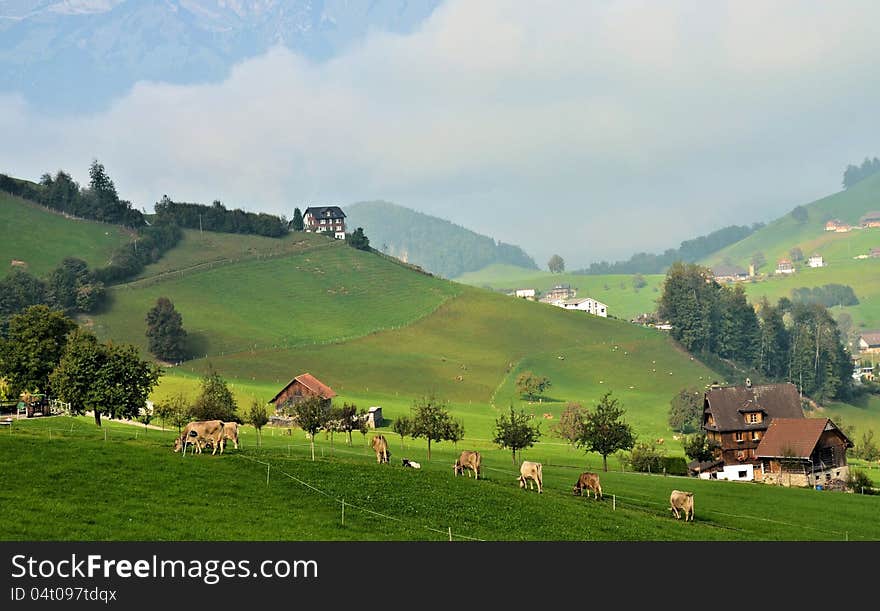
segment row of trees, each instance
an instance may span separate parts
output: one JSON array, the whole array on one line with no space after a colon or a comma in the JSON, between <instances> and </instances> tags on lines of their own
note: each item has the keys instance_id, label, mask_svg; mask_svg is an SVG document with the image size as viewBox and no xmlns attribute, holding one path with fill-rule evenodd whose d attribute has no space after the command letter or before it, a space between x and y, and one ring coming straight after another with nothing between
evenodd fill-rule
<instances>
[{"instance_id":1,"label":"row of trees","mask_svg":"<svg viewBox=\"0 0 880 611\"><path fill-rule=\"evenodd\" d=\"M162 371L154 364L141 360L136 347L129 344L102 343L89 331L78 328L75 322L61 312L42 305L28 307L24 312L10 317L6 339L0 339L0 377L5 379L9 395L17 396L24 391L33 393L44 392L71 404L71 412L78 414L93 410L96 423L100 426L102 414L122 418L136 418L159 379Z\"/></svg>"},{"instance_id":2,"label":"row of trees","mask_svg":"<svg viewBox=\"0 0 880 611\"><path fill-rule=\"evenodd\" d=\"M252 234L270 237L280 237L288 233L288 224L285 218L265 213L251 213L240 209L228 210L219 200L215 200L210 206L196 203L175 202L165 195L155 205L157 219L161 222L172 223L185 228L227 233Z\"/></svg>"},{"instance_id":3,"label":"row of trees","mask_svg":"<svg viewBox=\"0 0 880 611\"><path fill-rule=\"evenodd\" d=\"M875 174L880 173L880 160L875 156L872 160L867 157L863 161L861 165L857 165L849 164L845 170L843 176L842 185L846 190L855 184Z\"/></svg>"},{"instance_id":4,"label":"row of trees","mask_svg":"<svg viewBox=\"0 0 880 611\"><path fill-rule=\"evenodd\" d=\"M792 290L792 301L797 303L814 304L820 304L826 307L859 305L859 301L854 292L851 286L838 284L827 284L820 287L801 287Z\"/></svg>"},{"instance_id":5,"label":"row of trees","mask_svg":"<svg viewBox=\"0 0 880 611\"><path fill-rule=\"evenodd\" d=\"M848 398L852 392L852 362L840 337L836 321L823 305L815 303L795 303L783 297L773 306L764 298L756 310L747 300L742 286L723 286L714 281L710 270L704 267L678 262L668 270L657 314L672 325L672 336L690 352L717 356L754 370L772 380L795 382L807 394L819 401Z\"/></svg>"}]
</instances>

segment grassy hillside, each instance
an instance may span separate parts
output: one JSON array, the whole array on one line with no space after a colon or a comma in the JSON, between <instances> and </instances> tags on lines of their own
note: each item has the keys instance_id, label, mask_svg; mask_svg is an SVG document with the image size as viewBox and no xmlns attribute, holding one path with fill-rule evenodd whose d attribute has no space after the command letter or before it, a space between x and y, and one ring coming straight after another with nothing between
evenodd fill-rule
<instances>
[{"instance_id":1,"label":"grassy hillside","mask_svg":"<svg viewBox=\"0 0 880 611\"><path fill-rule=\"evenodd\" d=\"M633 285L633 275L589 275L566 273L561 274L532 270L510 265L493 264L477 271L464 274L454 279L458 282L497 291L512 291L518 288L534 288L540 291L545 291L557 284L568 284L578 289L577 297L592 297L608 305L610 314L618 318L629 320L642 313L654 311L656 307L654 301L659 297L664 275L643 275L646 286L636 290Z\"/></svg>"},{"instance_id":2,"label":"grassy hillside","mask_svg":"<svg viewBox=\"0 0 880 611\"><path fill-rule=\"evenodd\" d=\"M347 215L346 224L350 231L361 226L369 238L372 247L447 278L453 278L466 271L476 270L493 263L511 264L538 270L534 260L517 246L501 243L490 237L465 228L446 220L425 214L385 201L358 202L344 209Z\"/></svg>"},{"instance_id":3,"label":"grassy hillside","mask_svg":"<svg viewBox=\"0 0 880 611\"><path fill-rule=\"evenodd\" d=\"M88 319L88 324L101 336L146 346L144 316L161 295L170 298L182 316L184 327L190 336L192 354L218 356L227 353L284 346L291 347L344 340L405 324L430 312L446 299L458 292L458 285L415 273L372 254L354 250L342 242L315 235L292 237L277 248L289 247L290 256L252 257L233 262L219 261L212 265L196 266L198 247L193 246L190 233L183 250L146 272L155 276L116 287L109 291L112 304L107 313ZM183 262L189 265L183 272L162 274L162 268L180 268ZM210 259L218 256L216 250L205 253Z\"/></svg>"},{"instance_id":4,"label":"grassy hillside","mask_svg":"<svg viewBox=\"0 0 880 611\"><path fill-rule=\"evenodd\" d=\"M821 254L831 262L849 259L859 254L867 254L870 247L880 247L880 229L855 230L848 233L825 232L825 221L836 218L851 225L857 225L860 217L867 212L880 209L880 175L875 175L845 190L821 199L804 206L808 214L807 221L801 222L788 214L770 223L745 239L721 250L702 262L708 265L716 265L727 260L747 268L754 252L763 252L768 263L759 271L772 273L779 258L787 257L791 248L800 247L807 258L814 253Z\"/></svg>"},{"instance_id":5,"label":"grassy hillside","mask_svg":"<svg viewBox=\"0 0 880 611\"><path fill-rule=\"evenodd\" d=\"M484 480L453 476L450 466L458 452L452 448L437 448L430 462L419 456L422 470L403 469L397 459L405 454L394 444L391 465L380 465L358 436L350 448L338 436L334 445L319 437L314 462L302 439L264 435L261 448L249 426L243 431L241 450L228 449L224 455L182 456L171 451L172 432L108 422L106 434L86 418L57 417L18 422L0 436L0 451L7 459L0 477L0 499L5 510L4 540L437 540L447 540L450 527L456 540L673 541L837 540L874 541L880 539L876 517L880 497L727 482L707 481L612 471L601 473L604 501L574 497L570 489L582 467L578 459L544 465L544 494L519 489L509 456L497 450L484 453ZM668 509L669 492L675 487L695 492L695 522L673 520ZM224 481L223 492L193 488L188 481ZM341 517L341 499L346 503L344 526Z\"/></svg>"},{"instance_id":6,"label":"grassy hillside","mask_svg":"<svg viewBox=\"0 0 880 611\"><path fill-rule=\"evenodd\" d=\"M65 257L72 256L85 260L92 268L105 266L113 250L131 239L129 232L118 226L83 220L73 220L15 196L0 191L0 233L4 237L0 242L0 277L10 273L12 259L25 261L29 272L38 277L43 276L54 269Z\"/></svg>"}]
</instances>

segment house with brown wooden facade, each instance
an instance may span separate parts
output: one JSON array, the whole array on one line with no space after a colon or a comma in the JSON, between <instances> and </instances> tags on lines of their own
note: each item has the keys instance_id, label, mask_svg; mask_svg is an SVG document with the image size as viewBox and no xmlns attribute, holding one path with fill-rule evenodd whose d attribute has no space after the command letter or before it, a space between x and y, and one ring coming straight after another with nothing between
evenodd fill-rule
<instances>
[{"instance_id":1,"label":"house with brown wooden facade","mask_svg":"<svg viewBox=\"0 0 880 611\"><path fill-rule=\"evenodd\" d=\"M325 406L329 409L332 398L337 395L332 389L309 373L304 373L295 377L268 402L274 405L276 414L283 414L288 411L289 406L309 398L318 397L324 401Z\"/></svg>"},{"instance_id":2,"label":"house with brown wooden facade","mask_svg":"<svg viewBox=\"0 0 880 611\"><path fill-rule=\"evenodd\" d=\"M757 458L761 463L762 482L787 486L835 488L844 488L848 473L846 451L854 445L841 430L828 418L776 418L771 422L755 452Z\"/></svg>"},{"instance_id":3,"label":"house with brown wooden facade","mask_svg":"<svg viewBox=\"0 0 880 611\"><path fill-rule=\"evenodd\" d=\"M800 396L795 385L789 383L753 385L748 381L745 386L712 386L704 394L703 421L702 427L710 441L717 445L714 459L721 461L713 476L707 472L701 473L701 477L749 481L761 478L760 468L761 462L757 456L757 449L772 421L777 418L804 419Z\"/></svg>"},{"instance_id":4,"label":"house with brown wooden facade","mask_svg":"<svg viewBox=\"0 0 880 611\"><path fill-rule=\"evenodd\" d=\"M345 221L346 215L339 206L315 206L306 208L303 214L304 228L306 232L318 233L331 231L336 239L345 239L346 232Z\"/></svg>"}]
</instances>

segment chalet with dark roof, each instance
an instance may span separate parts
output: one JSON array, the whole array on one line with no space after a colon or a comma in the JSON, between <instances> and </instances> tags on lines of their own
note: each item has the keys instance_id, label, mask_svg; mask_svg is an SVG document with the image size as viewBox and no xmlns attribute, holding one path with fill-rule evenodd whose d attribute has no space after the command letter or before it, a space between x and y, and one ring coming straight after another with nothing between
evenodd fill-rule
<instances>
[{"instance_id":1,"label":"chalet with dark roof","mask_svg":"<svg viewBox=\"0 0 880 611\"><path fill-rule=\"evenodd\" d=\"M268 402L275 405L276 414L285 413L291 405L312 397L320 397L324 402L325 406L329 408L332 398L337 395L332 389L309 373L304 373L294 378Z\"/></svg>"},{"instance_id":2,"label":"chalet with dark roof","mask_svg":"<svg viewBox=\"0 0 880 611\"><path fill-rule=\"evenodd\" d=\"M871 211L862 216L859 221L860 226L864 228L875 227L880 227L880 211Z\"/></svg>"},{"instance_id":3,"label":"chalet with dark roof","mask_svg":"<svg viewBox=\"0 0 880 611\"><path fill-rule=\"evenodd\" d=\"M788 486L820 486L838 489L846 481L848 473L846 451L854 445L841 430L828 418L776 418L771 423L756 450L756 455L762 466L763 482Z\"/></svg>"},{"instance_id":4,"label":"chalet with dark roof","mask_svg":"<svg viewBox=\"0 0 880 611\"><path fill-rule=\"evenodd\" d=\"M749 272L741 267L733 265L719 265L712 268L713 276L717 282L732 282L746 280L749 278Z\"/></svg>"},{"instance_id":5,"label":"chalet with dark roof","mask_svg":"<svg viewBox=\"0 0 880 611\"><path fill-rule=\"evenodd\" d=\"M702 426L711 442L717 444L715 459L723 461L724 466L760 465L756 452L758 446L771 423L775 418L804 419L799 392L792 383L753 385L747 380L746 386L713 386L704 393L703 422Z\"/></svg>"},{"instance_id":6,"label":"chalet with dark roof","mask_svg":"<svg viewBox=\"0 0 880 611\"><path fill-rule=\"evenodd\" d=\"M303 214L304 230L307 232L313 232L318 233L328 231L333 231L335 239L345 239L345 220L346 216L339 206L323 206L319 207L308 207Z\"/></svg>"}]
</instances>

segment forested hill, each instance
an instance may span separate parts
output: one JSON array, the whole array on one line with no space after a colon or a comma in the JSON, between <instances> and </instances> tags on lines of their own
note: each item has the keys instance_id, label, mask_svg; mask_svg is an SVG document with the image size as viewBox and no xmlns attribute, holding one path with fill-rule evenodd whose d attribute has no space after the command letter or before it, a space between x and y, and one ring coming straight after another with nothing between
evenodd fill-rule
<instances>
[{"instance_id":1,"label":"forested hill","mask_svg":"<svg viewBox=\"0 0 880 611\"><path fill-rule=\"evenodd\" d=\"M530 269L539 269L534 260L518 246L502 243L446 220L428 215L385 201L358 202L345 208L346 224L350 231L362 226L373 247L445 278L454 278L466 272L478 270L494 263L503 263Z\"/></svg>"},{"instance_id":2,"label":"forested hill","mask_svg":"<svg viewBox=\"0 0 880 611\"><path fill-rule=\"evenodd\" d=\"M693 263L747 237L762 227L764 223L755 223L750 226L742 226L732 225L690 240L682 241L678 249L668 249L661 254L656 254L641 252L635 254L625 261L609 262L605 261L591 264L588 268L572 272L580 274L653 274L664 273L675 261L682 261L688 263Z\"/></svg>"}]
</instances>

